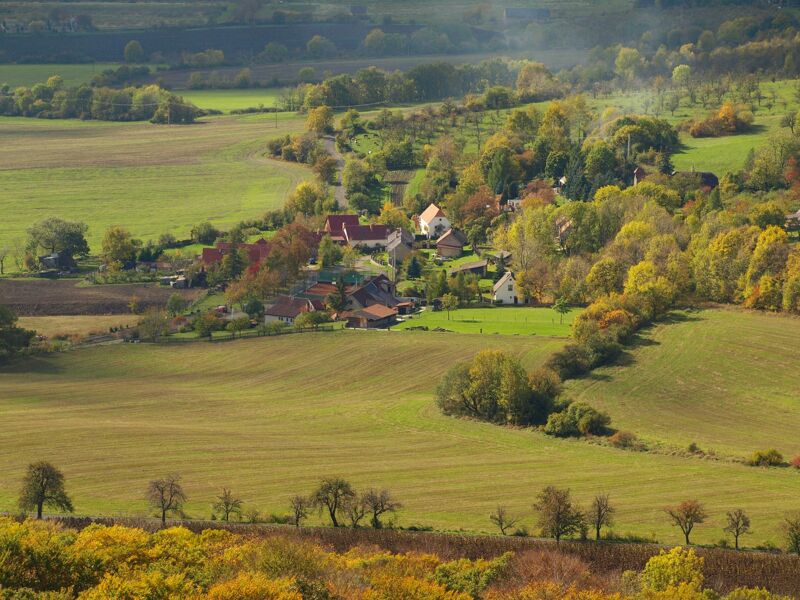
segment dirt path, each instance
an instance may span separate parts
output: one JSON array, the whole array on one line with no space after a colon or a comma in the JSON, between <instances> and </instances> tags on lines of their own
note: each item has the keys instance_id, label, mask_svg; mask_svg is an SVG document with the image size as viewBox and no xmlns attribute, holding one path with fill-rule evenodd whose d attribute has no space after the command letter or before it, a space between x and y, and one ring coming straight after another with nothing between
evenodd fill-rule
<instances>
[{"instance_id":1,"label":"dirt path","mask_svg":"<svg viewBox=\"0 0 800 600\"><path fill-rule=\"evenodd\" d=\"M337 173L336 182L334 186L334 197L340 209L342 210L346 209L348 205L345 193L345 189L342 183L342 175L345 164L345 159L336 146L335 139L331 136L324 136L324 146L326 150L336 161Z\"/></svg>"}]
</instances>

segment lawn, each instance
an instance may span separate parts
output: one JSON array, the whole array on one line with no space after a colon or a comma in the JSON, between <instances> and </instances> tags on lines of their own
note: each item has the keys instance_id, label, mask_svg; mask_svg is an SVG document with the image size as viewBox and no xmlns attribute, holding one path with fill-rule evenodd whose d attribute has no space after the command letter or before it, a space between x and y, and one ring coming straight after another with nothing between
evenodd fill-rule
<instances>
[{"instance_id":1,"label":"lawn","mask_svg":"<svg viewBox=\"0 0 800 600\"><path fill-rule=\"evenodd\" d=\"M264 159L266 141L279 135L303 130L302 118L282 114L277 124L270 114L211 118L192 126L156 126L149 123L111 123L10 118L0 119L0 136L5 140L0 150L0 246L25 235L25 231L34 221L51 216L84 221L89 225L88 240L96 253L105 228L113 224L123 225L140 238L153 239L168 231L183 239L193 224L206 219L222 228L282 206L288 193L302 180L310 176L310 171L297 164Z\"/></svg>"},{"instance_id":2,"label":"lawn","mask_svg":"<svg viewBox=\"0 0 800 600\"><path fill-rule=\"evenodd\" d=\"M77 335L81 336L93 334L107 333L111 327L127 327L135 325L141 318L137 315L93 315L21 317L18 322L18 326L36 331L40 335L50 338L65 335Z\"/></svg>"},{"instance_id":3,"label":"lawn","mask_svg":"<svg viewBox=\"0 0 800 600\"><path fill-rule=\"evenodd\" d=\"M309 492L321 476L342 475L359 487L386 486L404 503L401 524L426 524L449 530L492 531L488 516L499 502L525 517L525 524L534 527L530 506L536 492L548 484L571 487L579 500L586 503L597 491L609 492L618 508L618 530L657 535L664 542L679 542L680 534L666 523L662 508L683 499L687 491L707 504L711 519L695 531L697 542L719 540L725 511L734 504L750 511L755 533L747 542L778 541L777 524L784 511L796 506L798 475L787 470L754 469L737 464L624 451L580 441L559 440L537 433L441 416L433 403L433 392L440 376L453 362L466 359L482 348L501 348L518 354L527 368L535 368L564 340L541 337L343 331L256 339L214 344L200 343L173 346L123 345L85 349L48 357L38 357L0 370L0 410L4 418L0 441L0 510L14 511L18 484L29 460L51 460L63 468L77 511L82 514L146 514L142 496L148 480L169 472L181 473L189 497L188 514L208 518L213 497L226 485L263 513L286 511L290 495Z\"/></svg>"},{"instance_id":4,"label":"lawn","mask_svg":"<svg viewBox=\"0 0 800 600\"><path fill-rule=\"evenodd\" d=\"M631 431L643 438L670 447L685 449L694 441L703 450L745 459L755 451L776 447L787 459L800 454L800 438L797 433L800 416L800 383L794 373L800 357L796 342L800 332L800 319L748 312L731 309L678 314L677 322L654 327L644 335L641 344L630 353L631 365L598 369L591 377L568 384L569 395L608 411L616 427Z\"/></svg>"},{"instance_id":5,"label":"lawn","mask_svg":"<svg viewBox=\"0 0 800 600\"><path fill-rule=\"evenodd\" d=\"M284 88L272 88L268 89L247 89L225 90L189 90L177 92L185 99L204 109L214 109L228 113L232 110L262 106L267 107L277 106L280 95L284 92Z\"/></svg>"},{"instance_id":6,"label":"lawn","mask_svg":"<svg viewBox=\"0 0 800 600\"><path fill-rule=\"evenodd\" d=\"M13 88L21 86L29 87L35 84L46 82L50 76L57 75L62 77L65 86L71 87L90 82L94 76L109 68L116 68L120 64L111 64L95 63L91 64L0 64L0 85L6 83Z\"/></svg>"},{"instance_id":7,"label":"lawn","mask_svg":"<svg viewBox=\"0 0 800 600\"><path fill-rule=\"evenodd\" d=\"M460 333L481 334L559 336L566 337L570 335L571 322L580 310L574 309L561 320L560 315L550 308L516 307L494 307L490 308L463 308L451 312L448 318L447 311L437 311L425 310L395 327L397 329L426 326L430 329L441 328Z\"/></svg>"}]
</instances>

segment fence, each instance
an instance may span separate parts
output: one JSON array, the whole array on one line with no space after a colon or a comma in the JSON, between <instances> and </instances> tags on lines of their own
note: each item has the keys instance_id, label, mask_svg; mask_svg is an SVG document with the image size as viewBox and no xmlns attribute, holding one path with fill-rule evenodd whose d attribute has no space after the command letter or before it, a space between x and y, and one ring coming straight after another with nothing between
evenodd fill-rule
<instances>
[{"instance_id":1,"label":"fence","mask_svg":"<svg viewBox=\"0 0 800 600\"><path fill-rule=\"evenodd\" d=\"M248 338L267 337L306 333L323 332L331 332L339 329L333 325L321 325L315 328L302 328L288 327L278 330L269 330L261 328L240 332L226 332L217 336L185 338L179 338L168 336L159 338L152 343L164 344L210 342L223 342Z\"/></svg>"}]
</instances>

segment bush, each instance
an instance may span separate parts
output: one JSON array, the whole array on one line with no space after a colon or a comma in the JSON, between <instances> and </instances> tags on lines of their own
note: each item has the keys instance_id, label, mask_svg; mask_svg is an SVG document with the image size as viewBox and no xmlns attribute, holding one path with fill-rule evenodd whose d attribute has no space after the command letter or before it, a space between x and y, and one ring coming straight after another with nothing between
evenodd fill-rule
<instances>
[{"instance_id":1,"label":"bush","mask_svg":"<svg viewBox=\"0 0 800 600\"><path fill-rule=\"evenodd\" d=\"M571 344L564 347L564 349L553 354L547 361L546 366L556 372L562 380L564 380L577 377L589 371L592 365L592 357L589 351L583 345Z\"/></svg>"},{"instance_id":2,"label":"bush","mask_svg":"<svg viewBox=\"0 0 800 600\"><path fill-rule=\"evenodd\" d=\"M800 469L800 455L798 455L791 460L789 464L793 467L797 469Z\"/></svg>"},{"instance_id":3,"label":"bush","mask_svg":"<svg viewBox=\"0 0 800 600\"><path fill-rule=\"evenodd\" d=\"M784 458L782 454L775 449L770 449L768 450L755 452L748 461L749 466L755 466L768 467L781 466L785 465Z\"/></svg>"},{"instance_id":4,"label":"bush","mask_svg":"<svg viewBox=\"0 0 800 600\"><path fill-rule=\"evenodd\" d=\"M545 433L558 437L576 437L582 435L607 435L611 421L608 414L597 410L584 402L572 403L563 411L551 414L544 428Z\"/></svg>"},{"instance_id":5,"label":"bush","mask_svg":"<svg viewBox=\"0 0 800 600\"><path fill-rule=\"evenodd\" d=\"M617 448L624 449L628 449L642 451L646 449L644 443L633 433L625 431L618 431L609 438L611 445Z\"/></svg>"}]
</instances>

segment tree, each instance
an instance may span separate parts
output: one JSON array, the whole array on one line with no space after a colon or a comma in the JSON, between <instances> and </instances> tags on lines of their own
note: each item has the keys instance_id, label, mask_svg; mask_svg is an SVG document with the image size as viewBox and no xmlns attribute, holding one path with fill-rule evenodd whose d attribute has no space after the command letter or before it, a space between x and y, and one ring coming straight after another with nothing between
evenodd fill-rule
<instances>
[{"instance_id":1,"label":"tree","mask_svg":"<svg viewBox=\"0 0 800 600\"><path fill-rule=\"evenodd\" d=\"M690 546L690 535L695 525L703 523L708 516L704 508L701 503L695 500L688 500L682 502L675 507L668 507L664 510L669 516L673 523L680 528L684 535L686 544Z\"/></svg>"},{"instance_id":2,"label":"tree","mask_svg":"<svg viewBox=\"0 0 800 600\"><path fill-rule=\"evenodd\" d=\"M336 46L331 41L324 37L319 35L316 35L307 42L306 47L308 54L314 58L331 58L336 50Z\"/></svg>"},{"instance_id":3,"label":"tree","mask_svg":"<svg viewBox=\"0 0 800 600\"><path fill-rule=\"evenodd\" d=\"M321 239L318 250L318 254L320 266L324 268L332 267L342 259L342 251L341 246L333 241L329 235L325 235Z\"/></svg>"},{"instance_id":4,"label":"tree","mask_svg":"<svg viewBox=\"0 0 800 600\"><path fill-rule=\"evenodd\" d=\"M169 315L173 316L177 316L183 313L188 308L189 303L180 293L174 292L169 298L166 304L166 309Z\"/></svg>"},{"instance_id":5,"label":"tree","mask_svg":"<svg viewBox=\"0 0 800 600\"><path fill-rule=\"evenodd\" d=\"M306 328L317 329L322 324L331 322L331 317L325 311L311 311L307 312L303 312L295 318L294 324L297 328L302 329Z\"/></svg>"},{"instance_id":6,"label":"tree","mask_svg":"<svg viewBox=\"0 0 800 600\"><path fill-rule=\"evenodd\" d=\"M800 555L800 512L796 512L789 515L784 519L783 527L784 535L787 541L787 548L788 552Z\"/></svg>"},{"instance_id":7,"label":"tree","mask_svg":"<svg viewBox=\"0 0 800 600\"><path fill-rule=\"evenodd\" d=\"M232 333L234 338L243 331L249 328L251 324L249 316L241 316L236 318L229 321L226 326L226 330Z\"/></svg>"},{"instance_id":8,"label":"tree","mask_svg":"<svg viewBox=\"0 0 800 600\"><path fill-rule=\"evenodd\" d=\"M354 497L346 498L343 503L343 511L349 520L352 527L357 528L368 512L367 506L363 496L354 495Z\"/></svg>"},{"instance_id":9,"label":"tree","mask_svg":"<svg viewBox=\"0 0 800 600\"><path fill-rule=\"evenodd\" d=\"M24 511L36 510L37 518L41 520L44 506L71 513L74 509L72 502L65 490L64 477L61 471L48 462L41 461L28 465L19 500L19 507Z\"/></svg>"},{"instance_id":10,"label":"tree","mask_svg":"<svg viewBox=\"0 0 800 600\"><path fill-rule=\"evenodd\" d=\"M302 523L308 516L313 505L313 501L305 496L296 495L290 499L290 506L292 513L292 523L299 528Z\"/></svg>"},{"instance_id":11,"label":"tree","mask_svg":"<svg viewBox=\"0 0 800 600\"><path fill-rule=\"evenodd\" d=\"M102 255L104 262L108 265L113 263L117 263L123 267L130 266L135 263L137 254L142 244L141 240L134 239L129 231L119 226L111 226L105 231L102 243Z\"/></svg>"},{"instance_id":12,"label":"tree","mask_svg":"<svg viewBox=\"0 0 800 600\"><path fill-rule=\"evenodd\" d=\"M127 63L141 63L144 61L145 55L143 48L140 42L136 40L131 40L126 45L124 49L124 61Z\"/></svg>"},{"instance_id":13,"label":"tree","mask_svg":"<svg viewBox=\"0 0 800 600\"><path fill-rule=\"evenodd\" d=\"M35 335L35 332L17 326L18 316L6 306L0 305L0 364L14 356L20 351L26 348Z\"/></svg>"},{"instance_id":14,"label":"tree","mask_svg":"<svg viewBox=\"0 0 800 600\"><path fill-rule=\"evenodd\" d=\"M349 302L347 294L347 287L342 277L339 277L335 283L335 289L326 296L326 305L329 309L338 313L346 310Z\"/></svg>"},{"instance_id":15,"label":"tree","mask_svg":"<svg viewBox=\"0 0 800 600\"><path fill-rule=\"evenodd\" d=\"M585 527L585 518L583 514L572 502L569 489L560 489L553 486L549 486L540 492L533 507L538 514L538 523L544 535L555 538L557 544L563 536L572 535Z\"/></svg>"},{"instance_id":16,"label":"tree","mask_svg":"<svg viewBox=\"0 0 800 600\"><path fill-rule=\"evenodd\" d=\"M415 279L419 278L422 272L422 268L418 259L415 255L412 255L409 260L408 264L406 268L406 276L410 279Z\"/></svg>"},{"instance_id":17,"label":"tree","mask_svg":"<svg viewBox=\"0 0 800 600\"><path fill-rule=\"evenodd\" d=\"M308 131L321 135L332 132L333 126L333 110L327 106L323 105L309 110L306 122L306 127Z\"/></svg>"},{"instance_id":18,"label":"tree","mask_svg":"<svg viewBox=\"0 0 800 600\"><path fill-rule=\"evenodd\" d=\"M737 509L726 513L727 524L722 530L733 535L735 543L735 549L739 550L739 540L740 536L745 534L750 533L750 517L741 509Z\"/></svg>"},{"instance_id":19,"label":"tree","mask_svg":"<svg viewBox=\"0 0 800 600\"><path fill-rule=\"evenodd\" d=\"M450 311L455 310L459 307L459 301L458 297L451 293L447 293L442 296L442 306L447 312L448 316L448 320L450 320Z\"/></svg>"},{"instance_id":20,"label":"tree","mask_svg":"<svg viewBox=\"0 0 800 600\"><path fill-rule=\"evenodd\" d=\"M552 307L560 316L560 323L563 324L564 315L569 313L571 309L565 297L562 296L556 299Z\"/></svg>"},{"instance_id":21,"label":"tree","mask_svg":"<svg viewBox=\"0 0 800 600\"><path fill-rule=\"evenodd\" d=\"M222 521L228 522L231 515L238 515L240 518L242 514L242 500L238 498L227 488L223 488L221 494L217 496L217 500L212 507L215 514L219 514Z\"/></svg>"},{"instance_id":22,"label":"tree","mask_svg":"<svg viewBox=\"0 0 800 600\"><path fill-rule=\"evenodd\" d=\"M28 229L28 233L30 241L29 246L35 251L40 247L50 253L62 252L72 259L75 255L86 256L89 252L89 247L85 237L88 227L84 222L71 222L56 218L48 218L36 223Z\"/></svg>"},{"instance_id":23,"label":"tree","mask_svg":"<svg viewBox=\"0 0 800 600\"><path fill-rule=\"evenodd\" d=\"M318 507L320 511L326 510L330 518L333 527L339 527L339 522L338 518L344 510L346 502L352 500L356 495L350 483L341 478L326 478L321 481L319 486L312 496L313 505Z\"/></svg>"},{"instance_id":24,"label":"tree","mask_svg":"<svg viewBox=\"0 0 800 600\"><path fill-rule=\"evenodd\" d=\"M194 226L191 230L191 237L193 242L205 245L210 245L214 243L220 233L211 223L206 221Z\"/></svg>"},{"instance_id":25,"label":"tree","mask_svg":"<svg viewBox=\"0 0 800 600\"><path fill-rule=\"evenodd\" d=\"M791 112L786 114L781 118L780 125L782 127L789 128L791 133L794 134L797 123L797 112Z\"/></svg>"},{"instance_id":26,"label":"tree","mask_svg":"<svg viewBox=\"0 0 800 600\"><path fill-rule=\"evenodd\" d=\"M500 530L502 535L507 535L507 531L515 526L519 519L510 515L504 506L498 506L495 512L490 515L490 521L496 525L497 525Z\"/></svg>"},{"instance_id":27,"label":"tree","mask_svg":"<svg viewBox=\"0 0 800 600\"><path fill-rule=\"evenodd\" d=\"M163 478L150 481L145 493L145 497L152 507L156 509L160 512L162 526L166 526L166 517L168 513L176 513L181 514L182 505L186 502L187 497L180 483L180 476L176 474L170 474Z\"/></svg>"},{"instance_id":28,"label":"tree","mask_svg":"<svg viewBox=\"0 0 800 600\"><path fill-rule=\"evenodd\" d=\"M394 513L402 508L402 504L394 500L388 490L384 489L380 490L370 489L362 497L367 513L371 515L370 520L371 526L376 529L382 528L381 517L385 514L390 513Z\"/></svg>"},{"instance_id":29,"label":"tree","mask_svg":"<svg viewBox=\"0 0 800 600\"><path fill-rule=\"evenodd\" d=\"M590 509L590 517L596 533L596 540L600 540L601 534L601 530L603 526L610 527L613 525L613 517L615 513L615 509L610 502L610 498L608 494L598 494L593 500Z\"/></svg>"},{"instance_id":30,"label":"tree","mask_svg":"<svg viewBox=\"0 0 800 600\"><path fill-rule=\"evenodd\" d=\"M145 313L137 326L141 338L155 342L161 337L169 333L169 325L167 315L160 309L156 307L150 307Z\"/></svg>"}]
</instances>

